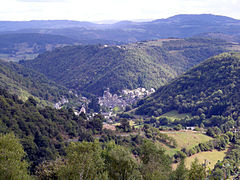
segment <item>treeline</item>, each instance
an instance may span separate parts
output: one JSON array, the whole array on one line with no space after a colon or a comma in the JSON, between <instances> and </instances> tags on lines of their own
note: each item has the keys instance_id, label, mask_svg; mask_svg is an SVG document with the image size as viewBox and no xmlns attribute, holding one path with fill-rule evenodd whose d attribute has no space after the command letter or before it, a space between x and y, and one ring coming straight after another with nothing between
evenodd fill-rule
<instances>
[{"instance_id":1,"label":"treeline","mask_svg":"<svg viewBox=\"0 0 240 180\"><path fill-rule=\"evenodd\" d=\"M145 125L143 129L145 133L145 135L148 139L152 139L153 141L157 141L156 140L163 143L168 146L172 148L176 148L177 147L177 143L175 139L171 137L166 134L160 132L159 129Z\"/></svg>"},{"instance_id":2,"label":"treeline","mask_svg":"<svg viewBox=\"0 0 240 180\"><path fill-rule=\"evenodd\" d=\"M191 113L194 117L193 121L189 121L199 125L203 123L207 126L219 126L232 119L236 121L240 114L238 110L240 106L240 95L238 90L240 86L239 78L240 80L239 67L240 57L239 53L225 53L218 56L213 57L191 70L169 84L160 88L151 96L138 102L139 107L136 112L137 114L159 116L171 110L176 110L180 113Z\"/></svg>"}]
</instances>

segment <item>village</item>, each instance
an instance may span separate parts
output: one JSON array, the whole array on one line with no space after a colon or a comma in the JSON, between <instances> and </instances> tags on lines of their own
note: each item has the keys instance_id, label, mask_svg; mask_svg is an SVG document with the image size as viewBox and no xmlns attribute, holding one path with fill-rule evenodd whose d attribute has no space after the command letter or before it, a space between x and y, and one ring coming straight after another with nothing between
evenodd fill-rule
<instances>
[{"instance_id":1,"label":"village","mask_svg":"<svg viewBox=\"0 0 240 180\"><path fill-rule=\"evenodd\" d=\"M150 88L149 90L140 87L140 88L135 89L131 90L127 89L122 90L122 91L119 95L111 93L109 88L108 88L104 91L103 96L98 98L98 103L100 106L100 112L94 112L97 113L101 113L104 117L107 121L108 120L112 117L116 117L116 114L121 111L125 110L126 106L130 106L139 100L155 92L155 88ZM90 102L90 100L85 97L81 96L75 95L78 100L78 106L81 106L79 107L73 107L74 112L76 115L80 115L82 113L87 114L87 107ZM66 97L62 97L60 101L55 104L54 106L56 109L60 109L67 105L69 101ZM90 114L88 115L92 116L95 114Z\"/></svg>"},{"instance_id":2,"label":"village","mask_svg":"<svg viewBox=\"0 0 240 180\"><path fill-rule=\"evenodd\" d=\"M129 89L122 90L121 94L120 95L114 94L112 95L109 88L106 89L108 90L105 90L102 97L99 97L99 104L101 108L101 113L107 120L111 118L116 116L116 111L124 111L126 107L133 104L138 100L150 95L151 94L155 92L155 90L156 89L152 88L149 90L148 90L144 88L139 88L132 90L127 90Z\"/></svg>"}]
</instances>

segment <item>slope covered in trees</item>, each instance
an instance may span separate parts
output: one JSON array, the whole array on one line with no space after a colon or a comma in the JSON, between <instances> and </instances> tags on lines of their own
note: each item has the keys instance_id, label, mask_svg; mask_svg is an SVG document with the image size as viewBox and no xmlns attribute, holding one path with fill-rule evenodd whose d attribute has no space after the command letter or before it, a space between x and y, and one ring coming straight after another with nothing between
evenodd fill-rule
<instances>
[{"instance_id":1,"label":"slope covered in trees","mask_svg":"<svg viewBox=\"0 0 240 180\"><path fill-rule=\"evenodd\" d=\"M239 45L224 42L224 41L212 39L204 39L199 38L195 39L187 39L159 40L119 46L110 46L92 45L67 47L59 49L39 55L35 60L29 61L20 61L25 66L31 68L46 75L50 79L69 88L77 90L81 92L85 91L101 95L104 89L109 88L112 92L116 92L126 88L131 89L141 87L150 88L152 87L157 88L161 85L166 84L167 82L208 57L215 55L228 50Z\"/></svg>"},{"instance_id":2,"label":"slope covered in trees","mask_svg":"<svg viewBox=\"0 0 240 180\"><path fill-rule=\"evenodd\" d=\"M9 94L6 90L0 89L0 133L7 133L12 132L20 139L25 151L27 154L27 160L33 163L32 166L33 167L44 160L53 159L60 155L64 154L65 150L64 151L65 143L71 138L77 138L77 140L80 136L82 140L86 140L91 141L92 139L91 135L100 132L102 129L102 117L97 115L88 120L87 120L85 116L76 116L72 110L73 109L65 109L57 110L50 107L40 108L37 107L37 102L31 97L25 102L19 100L17 96Z\"/></svg>"},{"instance_id":3,"label":"slope covered in trees","mask_svg":"<svg viewBox=\"0 0 240 180\"><path fill-rule=\"evenodd\" d=\"M140 102L139 103L139 107L136 112L138 114L153 115L158 116L164 113L172 110L176 110L180 113L192 113L196 118L194 119L195 123L200 124L202 121L205 125L214 126L218 126L232 119L238 120L239 116L240 101L240 91L239 93L240 85L240 53L223 53L223 54L210 58L204 62L165 86L161 87L151 96Z\"/></svg>"},{"instance_id":4,"label":"slope covered in trees","mask_svg":"<svg viewBox=\"0 0 240 180\"><path fill-rule=\"evenodd\" d=\"M43 100L51 102L56 102L60 100L62 96L68 97L73 96L68 93L67 89L49 80L43 75L32 70L26 68L16 63L0 61L0 87L5 89L9 92L15 94L17 94L21 99L26 100L29 96L33 96L39 99L39 100Z\"/></svg>"}]
</instances>

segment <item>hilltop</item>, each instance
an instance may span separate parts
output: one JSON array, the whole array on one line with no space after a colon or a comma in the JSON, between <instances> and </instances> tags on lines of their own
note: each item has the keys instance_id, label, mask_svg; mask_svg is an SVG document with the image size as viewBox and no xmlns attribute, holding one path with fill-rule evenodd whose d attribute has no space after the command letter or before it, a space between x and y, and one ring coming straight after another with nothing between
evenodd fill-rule
<instances>
[{"instance_id":1,"label":"hilltop","mask_svg":"<svg viewBox=\"0 0 240 180\"><path fill-rule=\"evenodd\" d=\"M219 125L229 120L227 117L232 118L236 121L239 116L239 106L240 108L239 100L240 96L239 92L240 76L240 53L224 53L220 55L212 57L202 63L171 82L165 86L161 87L151 96L140 102L139 103L139 107L136 112L138 114L153 115L157 116L175 109L180 113L192 113L190 114L199 116L194 122L199 124L203 122L207 125Z\"/></svg>"},{"instance_id":2,"label":"hilltop","mask_svg":"<svg viewBox=\"0 0 240 180\"><path fill-rule=\"evenodd\" d=\"M53 51L44 53L40 55L35 59L30 61L21 61L20 63L26 67L31 68L45 75L50 79L62 85L80 92L86 91L95 94L101 95L106 88L110 88L110 91L114 93L122 90L123 89L135 89L139 87L144 87L148 89L158 87L165 84L174 78L205 59L229 50L233 48L238 48L239 44L227 43L225 41L213 39L189 38L191 39L170 39L151 41L142 42L119 46L97 45L76 46L60 48Z\"/></svg>"}]
</instances>

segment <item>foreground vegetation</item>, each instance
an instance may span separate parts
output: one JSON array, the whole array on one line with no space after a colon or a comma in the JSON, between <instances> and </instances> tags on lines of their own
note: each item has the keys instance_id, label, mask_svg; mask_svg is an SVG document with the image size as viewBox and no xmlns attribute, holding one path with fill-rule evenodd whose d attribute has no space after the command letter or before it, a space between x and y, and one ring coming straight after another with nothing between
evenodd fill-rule
<instances>
[{"instance_id":1,"label":"foreground vegetation","mask_svg":"<svg viewBox=\"0 0 240 180\"><path fill-rule=\"evenodd\" d=\"M0 157L0 175L1 179L36 179L34 178L44 179L119 179L180 179L178 178L191 179L197 177L202 179L207 176L206 169L196 162L193 162L189 171L183 166L182 161L176 170L172 171L170 164L171 162L169 158L165 155L163 150L159 148L149 141L144 141L140 147L140 153L138 157L134 157L129 150L122 146L116 145L113 141L106 144L101 144L98 142L94 142L70 143L66 150L66 156L60 157L54 161L45 161L36 168L36 174L35 178L27 173L27 168L28 164L22 160L24 153L22 146L13 134L0 135L0 151L3 152ZM8 168L4 168L4 166L8 166ZM10 141L6 141L7 138Z\"/></svg>"},{"instance_id":2,"label":"foreground vegetation","mask_svg":"<svg viewBox=\"0 0 240 180\"><path fill-rule=\"evenodd\" d=\"M100 132L102 128L102 117L97 115L93 117L87 121L86 116L76 116L71 109L65 109L57 110L50 107L46 107L42 108L37 107L37 102L31 97L26 101L19 100L16 95L12 95L8 93L4 90L0 88L0 133L5 133L12 132L20 139L24 149L27 154L27 159L31 164L31 168L33 168L38 164L43 161L49 159L53 159L60 155L62 155L65 153L64 149L69 138L77 138L81 137L82 140L90 140L92 139L91 135Z\"/></svg>"},{"instance_id":3,"label":"foreground vegetation","mask_svg":"<svg viewBox=\"0 0 240 180\"><path fill-rule=\"evenodd\" d=\"M203 165L197 160L192 160L195 156L185 159L181 159L176 168L172 169L170 156L165 155L165 151L156 145L156 144L149 140L144 140L138 145L139 154L133 156L132 152L126 146L118 145L113 141L102 143L98 141L90 142L71 142L66 148L66 154L58 157L54 160L46 160L39 164L35 169L35 176L31 175L27 169L29 165L26 160L24 160L25 153L23 147L18 139L12 134L0 135L0 151L2 152L0 156L0 175L1 179L69 179L142 179L158 179L173 180L182 179L186 180L203 179L207 178L212 180L222 178L228 179L227 178L238 175L239 171L239 163L237 159L235 159L237 154L239 154L239 148L234 147L231 151L227 152L227 155L222 162L220 160L225 152L211 152L201 153L197 155L198 157L203 155L201 154L216 155L222 154L221 156L211 172L208 168L214 166L208 162L216 163L217 159L212 157L210 161L200 159L201 162L204 161ZM234 146L238 146L239 134L237 134L233 137L236 138L236 142L234 142Z\"/></svg>"}]
</instances>

